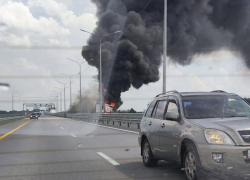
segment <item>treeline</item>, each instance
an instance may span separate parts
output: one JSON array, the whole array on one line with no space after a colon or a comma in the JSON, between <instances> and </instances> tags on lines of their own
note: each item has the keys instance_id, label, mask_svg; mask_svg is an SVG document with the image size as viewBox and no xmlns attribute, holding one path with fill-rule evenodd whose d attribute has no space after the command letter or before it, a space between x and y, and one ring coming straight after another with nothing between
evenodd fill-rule
<instances>
[{"instance_id":1,"label":"treeline","mask_svg":"<svg viewBox=\"0 0 250 180\"><path fill-rule=\"evenodd\" d=\"M131 109L125 110L119 110L116 112L121 113L137 113L137 111L135 111L132 107Z\"/></svg>"}]
</instances>

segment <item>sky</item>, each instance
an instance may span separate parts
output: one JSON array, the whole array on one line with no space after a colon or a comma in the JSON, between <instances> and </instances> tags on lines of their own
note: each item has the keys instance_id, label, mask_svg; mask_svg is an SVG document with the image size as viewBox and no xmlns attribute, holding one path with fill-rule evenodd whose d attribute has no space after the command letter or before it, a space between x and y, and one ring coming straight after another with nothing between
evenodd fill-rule
<instances>
[{"instance_id":1,"label":"sky","mask_svg":"<svg viewBox=\"0 0 250 180\"><path fill-rule=\"evenodd\" d=\"M53 91L61 91L58 89L63 87L58 81L62 83L69 83L69 77L60 74L62 73L72 75L79 73L79 65L66 59L69 58L79 62L86 62L81 55L81 48L86 45L90 35L81 31L83 29L92 32L95 28L98 21L96 14L96 6L89 0L66 0L62 1L52 0L0 0L0 82L10 83L10 87L9 91L0 91L0 110L5 110L10 111L12 108L12 93L17 90L14 94L14 110L22 110L23 104L29 102L43 103L56 102L51 95ZM235 93L243 97L250 97L249 89L250 85L249 79L250 77L249 69L246 68L243 61L239 55L226 49L223 49L207 55L201 55L194 57L193 63L187 66L183 66L173 63L169 58L167 65L167 90L176 90L181 92L223 90L227 92ZM133 108L137 111L141 111L145 110L149 101L158 94L162 92L162 71L163 67L161 65L160 70L160 81L146 85L138 89L132 88L122 94L123 105L119 108L123 110ZM84 63L82 66L82 86L83 92L92 89L96 92L98 84L95 78L98 73L96 68ZM72 89L73 101L76 101L76 96L79 90L79 76L75 75L72 79ZM70 98L69 84L66 84L66 108L69 108Z\"/></svg>"}]
</instances>

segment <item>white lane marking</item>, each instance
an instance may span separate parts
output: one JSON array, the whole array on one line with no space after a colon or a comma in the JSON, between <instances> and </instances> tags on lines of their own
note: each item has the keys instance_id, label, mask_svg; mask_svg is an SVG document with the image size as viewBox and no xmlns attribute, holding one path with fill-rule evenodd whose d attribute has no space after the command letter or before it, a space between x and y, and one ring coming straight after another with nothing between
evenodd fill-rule
<instances>
[{"instance_id":1,"label":"white lane marking","mask_svg":"<svg viewBox=\"0 0 250 180\"><path fill-rule=\"evenodd\" d=\"M108 161L113 165L115 166L116 165L121 165L118 163L114 160L109 157L103 153L101 152L97 152L97 154L98 154Z\"/></svg>"},{"instance_id":2,"label":"white lane marking","mask_svg":"<svg viewBox=\"0 0 250 180\"><path fill-rule=\"evenodd\" d=\"M132 133L139 134L138 132L134 131L126 130L112 127L100 125L98 124L88 123L81 121L77 121L85 124L95 125L96 126L107 128L121 131L128 132Z\"/></svg>"},{"instance_id":3,"label":"white lane marking","mask_svg":"<svg viewBox=\"0 0 250 180\"><path fill-rule=\"evenodd\" d=\"M78 137L76 135L72 134L70 135L73 137Z\"/></svg>"},{"instance_id":4,"label":"white lane marking","mask_svg":"<svg viewBox=\"0 0 250 180\"><path fill-rule=\"evenodd\" d=\"M61 129L64 129L62 126Z\"/></svg>"}]
</instances>

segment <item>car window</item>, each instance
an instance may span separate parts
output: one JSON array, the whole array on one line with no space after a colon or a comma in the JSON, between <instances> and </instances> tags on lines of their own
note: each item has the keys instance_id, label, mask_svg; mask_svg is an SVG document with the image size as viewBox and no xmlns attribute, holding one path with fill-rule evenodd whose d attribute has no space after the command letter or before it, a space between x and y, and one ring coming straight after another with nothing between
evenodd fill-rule
<instances>
[{"instance_id":1,"label":"car window","mask_svg":"<svg viewBox=\"0 0 250 180\"><path fill-rule=\"evenodd\" d=\"M178 102L177 104L178 101L172 98L173 99L169 99L169 100L166 113L164 116L164 119L171 120L171 117L170 119L168 118L167 117L167 113L179 113Z\"/></svg>"},{"instance_id":2,"label":"car window","mask_svg":"<svg viewBox=\"0 0 250 180\"><path fill-rule=\"evenodd\" d=\"M203 95L201 96L187 96L182 98L184 110L186 118L191 119L209 118L226 117L237 117L246 116L250 117L250 106L242 99L238 96L234 95Z\"/></svg>"},{"instance_id":3,"label":"car window","mask_svg":"<svg viewBox=\"0 0 250 180\"><path fill-rule=\"evenodd\" d=\"M175 100L170 100L172 101L169 101L167 112L174 112L178 113L178 108Z\"/></svg>"},{"instance_id":4,"label":"car window","mask_svg":"<svg viewBox=\"0 0 250 180\"><path fill-rule=\"evenodd\" d=\"M146 111L145 117L151 117L152 112L156 102L155 100L154 102L152 102L148 108L147 113Z\"/></svg>"},{"instance_id":5,"label":"car window","mask_svg":"<svg viewBox=\"0 0 250 180\"><path fill-rule=\"evenodd\" d=\"M155 114L155 118L159 119L163 119L163 114L164 116L165 109L167 102L167 100L160 100L162 101L158 101L157 110L156 108Z\"/></svg>"}]
</instances>

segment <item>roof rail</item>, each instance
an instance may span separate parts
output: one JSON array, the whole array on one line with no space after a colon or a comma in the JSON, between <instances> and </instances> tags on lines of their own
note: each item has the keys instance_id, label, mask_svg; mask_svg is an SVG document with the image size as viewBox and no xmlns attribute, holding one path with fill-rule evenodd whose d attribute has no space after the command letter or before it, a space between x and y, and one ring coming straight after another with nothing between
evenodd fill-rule
<instances>
[{"instance_id":1,"label":"roof rail","mask_svg":"<svg viewBox=\"0 0 250 180\"><path fill-rule=\"evenodd\" d=\"M179 92L175 90L171 90L173 91L168 91L157 95L156 97L158 97L165 94L170 93L178 93L179 95Z\"/></svg>"},{"instance_id":2,"label":"roof rail","mask_svg":"<svg viewBox=\"0 0 250 180\"><path fill-rule=\"evenodd\" d=\"M214 91L210 91L213 92L224 93L228 93L227 92L220 90L216 90Z\"/></svg>"}]
</instances>

